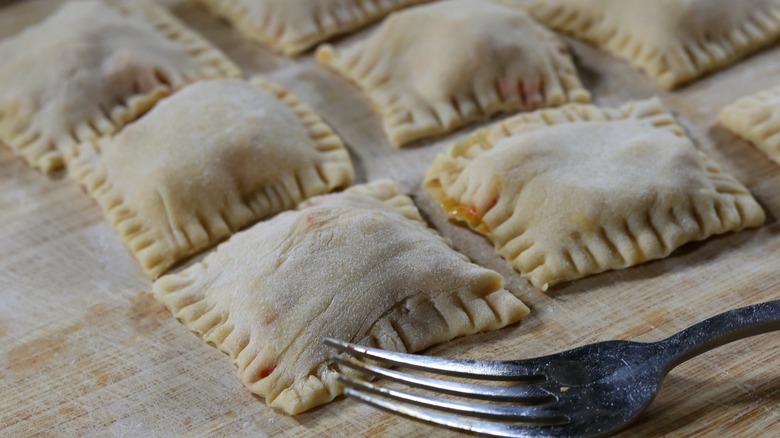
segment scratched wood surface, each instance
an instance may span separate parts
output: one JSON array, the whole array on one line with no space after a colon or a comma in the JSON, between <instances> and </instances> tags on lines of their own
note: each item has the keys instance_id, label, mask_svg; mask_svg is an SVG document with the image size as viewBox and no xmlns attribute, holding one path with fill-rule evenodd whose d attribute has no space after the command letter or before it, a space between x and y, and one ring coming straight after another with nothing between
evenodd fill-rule
<instances>
[{"instance_id":1,"label":"scratched wood surface","mask_svg":"<svg viewBox=\"0 0 780 438\"><path fill-rule=\"evenodd\" d=\"M0 436L333 436L450 436L452 432L388 415L343 398L323 407L292 418L275 411L241 387L228 357L190 333L150 296L151 285L102 216L98 206L63 174L41 175L0 147ZM666 259L615 272L610 272L559 287L547 295L538 292L496 256L487 240L447 221L418 186L431 158L472 127L445 138L398 151L388 144L368 103L345 81L319 67L310 56L286 60L244 40L230 28L190 3L173 0L164 2L173 12L223 49L251 75L264 74L282 83L317 109L344 138L354 158L359 182L392 176L416 199L430 223L452 239L457 248L479 263L503 273L510 289L531 306L533 312L523 323L497 332L468 337L429 350L433 354L478 358L511 359L551 353L584 343L609 339L657 340L708 316L742 305L780 298L780 227L780 168L751 147L715 125L716 110L738 96L773 85L780 74L780 48L766 50L726 70L673 93L659 92L650 81L623 63L570 39L584 81L600 104L610 105L659 94L705 152L750 188L769 214L766 226L685 246ZM672 371L653 405L625 436L780 436L780 335L768 334L726 346L694 359ZM0 1L0 38L7 37L44 17L61 2L52 0ZM366 35L365 31L337 42L342 45Z\"/></svg>"}]
</instances>

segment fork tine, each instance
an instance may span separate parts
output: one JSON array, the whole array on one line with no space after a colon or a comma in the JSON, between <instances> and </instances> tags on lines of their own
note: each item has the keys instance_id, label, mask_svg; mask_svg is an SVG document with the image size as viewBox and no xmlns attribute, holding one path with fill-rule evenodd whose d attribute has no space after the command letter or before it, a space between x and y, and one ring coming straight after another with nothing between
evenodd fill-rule
<instances>
[{"instance_id":1,"label":"fork tine","mask_svg":"<svg viewBox=\"0 0 780 438\"><path fill-rule=\"evenodd\" d=\"M475 419L458 415L449 414L395 402L359 389L345 388L344 394L381 409L410 418L436 424L455 429L481 434L504 437L567 436L567 425L529 425L511 424Z\"/></svg>"},{"instance_id":2,"label":"fork tine","mask_svg":"<svg viewBox=\"0 0 780 438\"><path fill-rule=\"evenodd\" d=\"M511 401L529 403L538 403L553 402L557 400L553 394L536 385L504 386L472 384L448 381L410 374L377 366L371 365L354 358L333 356L329 358L334 362L352 369L379 378L384 378L409 385L409 386L433 390L449 394L480 399L499 401Z\"/></svg>"},{"instance_id":3,"label":"fork tine","mask_svg":"<svg viewBox=\"0 0 780 438\"><path fill-rule=\"evenodd\" d=\"M364 346L350 343L331 338L324 338L323 342L327 345L350 355L376 360L398 366L447 375L477 379L536 382L544 381L545 377L535 368L521 365L515 361L495 361L483 360L477 361L465 359L451 359L394 352Z\"/></svg>"},{"instance_id":4,"label":"fork tine","mask_svg":"<svg viewBox=\"0 0 780 438\"><path fill-rule=\"evenodd\" d=\"M409 392L381 386L363 381L350 379L342 375L338 375L337 379L353 390L372 393L427 408L451 412L457 414L492 419L521 421L530 423L549 424L562 424L568 422L568 418L556 412L554 408L543 406L495 405L452 400Z\"/></svg>"}]
</instances>

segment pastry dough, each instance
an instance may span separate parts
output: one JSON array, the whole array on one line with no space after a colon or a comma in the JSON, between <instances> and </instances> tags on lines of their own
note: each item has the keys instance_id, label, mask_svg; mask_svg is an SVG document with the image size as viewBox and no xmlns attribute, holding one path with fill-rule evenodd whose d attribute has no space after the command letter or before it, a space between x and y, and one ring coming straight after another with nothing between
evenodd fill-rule
<instances>
[{"instance_id":1,"label":"pastry dough","mask_svg":"<svg viewBox=\"0 0 780 438\"><path fill-rule=\"evenodd\" d=\"M160 7L148 1L115 1L103 2L87 0L66 4L44 21L0 43L0 143L5 143L32 165L44 171L55 170L63 166L62 152L79 142L114 133L144 112L162 97L188 82L209 78L241 76L240 70L219 51Z\"/></svg>"},{"instance_id":2,"label":"pastry dough","mask_svg":"<svg viewBox=\"0 0 780 438\"><path fill-rule=\"evenodd\" d=\"M349 32L380 19L389 13L398 9L431 0L235 0L198 0L216 14L227 19L246 37L261 42L276 51L289 56L299 54L319 43L337 35Z\"/></svg>"},{"instance_id":3,"label":"pastry dough","mask_svg":"<svg viewBox=\"0 0 780 438\"><path fill-rule=\"evenodd\" d=\"M335 378L337 372L355 375L354 371L339 367L326 360L331 351L320 343L325 336L401 352L414 352L461 335L501 328L520 319L530 311L520 300L503 288L503 278L497 273L470 263L467 258L454 251L442 237L428 229L410 198L399 193L396 183L384 180L308 200L295 212L285 212L234 236L203 261L177 274L165 275L154 284L154 293L185 325L229 355L237 365L239 377L244 386L266 399L267 404L293 415L328 402L341 393L342 388Z\"/></svg>"},{"instance_id":4,"label":"pastry dough","mask_svg":"<svg viewBox=\"0 0 780 438\"><path fill-rule=\"evenodd\" d=\"M585 39L640 68L666 88L671 88L722 67L780 38L780 0L531 0L529 10L535 18L552 27Z\"/></svg>"},{"instance_id":5,"label":"pastry dough","mask_svg":"<svg viewBox=\"0 0 780 438\"><path fill-rule=\"evenodd\" d=\"M249 82L233 78L195 83L161 102L141 119L129 125L117 136L88 143L76 149L76 155L68 164L72 174L100 204L105 214L150 277L155 278L178 261L215 244L239 229L273 213L292 208L306 198L349 185L353 178L353 170L347 151L339 138L312 110L280 87L260 79Z\"/></svg>"},{"instance_id":6,"label":"pastry dough","mask_svg":"<svg viewBox=\"0 0 780 438\"><path fill-rule=\"evenodd\" d=\"M666 256L686 242L704 239L711 235L762 225L765 213L746 189L695 148L671 115L665 111L657 99L633 102L616 109L574 104L514 117L478 132L453 146L448 153L438 156L426 174L424 186L452 218L462 221L489 238L499 253L536 287L545 290L551 285L612 269L623 268Z\"/></svg>"},{"instance_id":7,"label":"pastry dough","mask_svg":"<svg viewBox=\"0 0 780 438\"><path fill-rule=\"evenodd\" d=\"M770 89L748 96L743 97L722 109L718 116L718 120L721 124L741 137L751 142L771 159L780 165L780 86L776 86Z\"/></svg>"},{"instance_id":8,"label":"pastry dough","mask_svg":"<svg viewBox=\"0 0 780 438\"><path fill-rule=\"evenodd\" d=\"M434 4L419 6L394 14L368 39L351 47L338 51L327 45L318 49L316 59L354 82L366 93L382 116L385 130L393 144L402 145L421 138L449 132L471 121L482 119L499 112L560 105L569 102L589 102L590 96L579 81L572 61L565 48L555 36L521 11L483 0L453 0Z\"/></svg>"}]
</instances>

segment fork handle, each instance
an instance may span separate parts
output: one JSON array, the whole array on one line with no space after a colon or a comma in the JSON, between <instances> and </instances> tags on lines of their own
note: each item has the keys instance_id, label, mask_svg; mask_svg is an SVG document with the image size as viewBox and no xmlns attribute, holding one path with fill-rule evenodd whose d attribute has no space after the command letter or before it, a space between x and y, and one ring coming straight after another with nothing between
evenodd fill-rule
<instances>
[{"instance_id":1,"label":"fork handle","mask_svg":"<svg viewBox=\"0 0 780 438\"><path fill-rule=\"evenodd\" d=\"M766 333L780 329L780 300L774 300L740 308L728 311L712 317L687 328L655 344L659 351L668 362L667 371L687 360L712 349L743 338Z\"/></svg>"}]
</instances>

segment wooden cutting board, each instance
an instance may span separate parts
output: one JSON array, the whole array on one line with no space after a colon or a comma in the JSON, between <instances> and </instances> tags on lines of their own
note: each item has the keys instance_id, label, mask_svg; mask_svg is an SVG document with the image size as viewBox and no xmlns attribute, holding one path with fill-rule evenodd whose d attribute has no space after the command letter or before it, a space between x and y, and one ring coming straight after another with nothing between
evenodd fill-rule
<instances>
[{"instance_id":1,"label":"wooden cutting board","mask_svg":"<svg viewBox=\"0 0 780 438\"><path fill-rule=\"evenodd\" d=\"M46 177L0 147L0 436L246 436L448 436L454 433L389 415L348 399L291 418L272 409L241 387L228 357L202 341L174 319L150 294L151 285L91 200L63 173ZM780 75L780 47L762 52L673 94L659 91L650 80L623 63L570 39L583 80L599 104L612 105L658 94L709 156L749 187L768 212L767 225L757 230L735 233L684 246L668 258L621 271L606 273L559 287L547 295L535 290L498 257L486 239L447 221L419 187L426 166L456 138L472 131L473 127L443 139L400 150L390 147L370 106L350 84L319 67L310 56L293 59L279 57L243 39L229 27L188 2L165 1L174 13L221 47L251 75L262 74L280 82L317 109L344 138L354 158L359 182L394 177L416 200L431 224L453 240L456 247L478 263L503 273L510 289L532 307L532 313L523 323L500 331L464 338L429 350L431 354L472 358L511 359L548 354L585 343L610 339L657 340L713 314L743 305L780 298L780 169L755 149L714 124L718 109L735 98L774 85ZM780 436L780 332L731 344L698 357L672 371L656 401L625 436ZM45 17L61 2L52 0L0 1L0 38L4 38ZM365 37L364 31L338 43Z\"/></svg>"}]
</instances>

